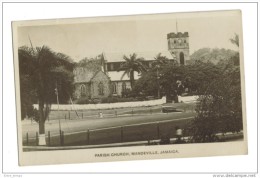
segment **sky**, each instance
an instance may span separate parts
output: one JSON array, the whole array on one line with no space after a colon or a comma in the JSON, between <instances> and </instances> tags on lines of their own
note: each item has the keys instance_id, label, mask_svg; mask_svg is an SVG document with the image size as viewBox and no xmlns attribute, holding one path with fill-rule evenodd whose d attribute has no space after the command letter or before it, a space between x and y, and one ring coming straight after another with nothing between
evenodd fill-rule
<instances>
[{"instance_id":1,"label":"sky","mask_svg":"<svg viewBox=\"0 0 260 178\"><path fill-rule=\"evenodd\" d=\"M169 33L177 31L176 26L176 21L178 25L178 32L189 32L190 51L190 55L195 51L201 48L207 47L210 48L222 48L238 50L236 46L230 43L229 39L233 37L235 33L239 34L241 37L241 18L239 13L219 13L211 15L197 13L188 15L167 15L156 16L148 15L149 18L138 18L138 16L133 16L118 18L113 19L115 20L94 20L82 22L82 21L64 24L41 25L25 26L18 27L18 47L25 45L30 46L29 35L34 47L46 45L56 52L61 52L71 57L74 61L78 61L86 57L95 57L103 52L108 53L121 53L127 55L134 52L145 52L154 51L159 52L168 50L167 35Z\"/></svg>"}]
</instances>

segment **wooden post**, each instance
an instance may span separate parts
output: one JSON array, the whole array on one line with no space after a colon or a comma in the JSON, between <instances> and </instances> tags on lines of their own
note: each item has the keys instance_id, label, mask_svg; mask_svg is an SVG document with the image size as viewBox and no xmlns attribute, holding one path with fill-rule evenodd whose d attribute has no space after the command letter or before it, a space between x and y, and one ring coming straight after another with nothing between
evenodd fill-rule
<instances>
[{"instance_id":1,"label":"wooden post","mask_svg":"<svg viewBox=\"0 0 260 178\"><path fill-rule=\"evenodd\" d=\"M38 146L38 132L36 132L36 146Z\"/></svg>"},{"instance_id":2,"label":"wooden post","mask_svg":"<svg viewBox=\"0 0 260 178\"><path fill-rule=\"evenodd\" d=\"M133 117L133 113L134 113L132 108L132 115Z\"/></svg>"},{"instance_id":3,"label":"wooden post","mask_svg":"<svg viewBox=\"0 0 260 178\"><path fill-rule=\"evenodd\" d=\"M115 117L117 117L117 111L115 109Z\"/></svg>"},{"instance_id":4,"label":"wooden post","mask_svg":"<svg viewBox=\"0 0 260 178\"><path fill-rule=\"evenodd\" d=\"M150 107L150 114L152 114L152 109Z\"/></svg>"},{"instance_id":5,"label":"wooden post","mask_svg":"<svg viewBox=\"0 0 260 178\"><path fill-rule=\"evenodd\" d=\"M69 114L69 121L70 119L70 110L68 114Z\"/></svg>"},{"instance_id":6,"label":"wooden post","mask_svg":"<svg viewBox=\"0 0 260 178\"><path fill-rule=\"evenodd\" d=\"M63 131L59 130L60 134L60 144L62 147L62 132Z\"/></svg>"},{"instance_id":7,"label":"wooden post","mask_svg":"<svg viewBox=\"0 0 260 178\"><path fill-rule=\"evenodd\" d=\"M48 132L48 141L49 147L51 145L50 132L49 130Z\"/></svg>"},{"instance_id":8,"label":"wooden post","mask_svg":"<svg viewBox=\"0 0 260 178\"><path fill-rule=\"evenodd\" d=\"M29 143L29 140L28 131L26 134L26 144L28 147Z\"/></svg>"},{"instance_id":9,"label":"wooden post","mask_svg":"<svg viewBox=\"0 0 260 178\"><path fill-rule=\"evenodd\" d=\"M86 133L87 135L87 139L86 137L87 143L88 146L90 142L89 137L90 139L90 133L89 128Z\"/></svg>"},{"instance_id":10,"label":"wooden post","mask_svg":"<svg viewBox=\"0 0 260 178\"><path fill-rule=\"evenodd\" d=\"M123 132L123 127L121 127L121 142L123 142L123 135L124 137Z\"/></svg>"},{"instance_id":11,"label":"wooden post","mask_svg":"<svg viewBox=\"0 0 260 178\"><path fill-rule=\"evenodd\" d=\"M82 120L83 118L83 111L82 113Z\"/></svg>"},{"instance_id":12,"label":"wooden post","mask_svg":"<svg viewBox=\"0 0 260 178\"><path fill-rule=\"evenodd\" d=\"M61 142L62 140L61 144L63 147L64 143L64 131L61 131L61 139L62 137Z\"/></svg>"},{"instance_id":13,"label":"wooden post","mask_svg":"<svg viewBox=\"0 0 260 178\"><path fill-rule=\"evenodd\" d=\"M160 138L160 128L159 124L161 123L157 122L157 136L159 140Z\"/></svg>"}]
</instances>

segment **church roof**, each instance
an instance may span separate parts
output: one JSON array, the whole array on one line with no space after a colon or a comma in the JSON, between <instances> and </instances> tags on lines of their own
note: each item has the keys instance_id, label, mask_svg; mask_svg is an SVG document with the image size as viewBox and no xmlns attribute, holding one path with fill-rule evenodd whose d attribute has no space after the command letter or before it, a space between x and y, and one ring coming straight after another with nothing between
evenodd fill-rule
<instances>
[{"instance_id":1,"label":"church roof","mask_svg":"<svg viewBox=\"0 0 260 178\"><path fill-rule=\"evenodd\" d=\"M104 58L108 63L111 62L124 62L123 56L126 55L128 57L134 53L138 54L137 55L137 58L145 58L143 59L147 61L152 60L156 60L154 59L160 52L161 54L161 56L165 56L169 59L172 59L172 56L169 51L161 51L157 52L153 51L148 51L146 52L134 52L118 53L103 53L104 57Z\"/></svg>"},{"instance_id":2,"label":"church roof","mask_svg":"<svg viewBox=\"0 0 260 178\"><path fill-rule=\"evenodd\" d=\"M91 82L91 81L99 72L103 72L105 74L103 75L107 75L101 70L89 70L88 68L82 67L76 67L78 68L74 69L74 82L77 83L86 83Z\"/></svg>"},{"instance_id":3,"label":"church roof","mask_svg":"<svg viewBox=\"0 0 260 178\"><path fill-rule=\"evenodd\" d=\"M94 77L97 72L98 71L93 71L85 69L87 68L82 67L78 67L78 68L74 70L74 79L75 83L90 82L90 80Z\"/></svg>"},{"instance_id":4,"label":"church roof","mask_svg":"<svg viewBox=\"0 0 260 178\"><path fill-rule=\"evenodd\" d=\"M126 73L122 79L122 76L124 72L125 71L117 71L119 72L115 71L109 71L108 73L107 71L109 78L110 76L110 80L113 81L129 81L130 79ZM135 80L140 78L139 74L136 72L134 72L134 76Z\"/></svg>"}]
</instances>

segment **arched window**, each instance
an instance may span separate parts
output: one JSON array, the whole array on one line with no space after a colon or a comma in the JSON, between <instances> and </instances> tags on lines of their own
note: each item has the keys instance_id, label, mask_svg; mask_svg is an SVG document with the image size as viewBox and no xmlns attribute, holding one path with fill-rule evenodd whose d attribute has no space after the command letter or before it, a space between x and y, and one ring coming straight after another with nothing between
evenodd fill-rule
<instances>
[{"instance_id":1,"label":"arched window","mask_svg":"<svg viewBox=\"0 0 260 178\"><path fill-rule=\"evenodd\" d=\"M112 87L113 93L117 93L117 88L116 83L112 83Z\"/></svg>"},{"instance_id":2,"label":"arched window","mask_svg":"<svg viewBox=\"0 0 260 178\"><path fill-rule=\"evenodd\" d=\"M124 81L122 84L122 91L125 92L126 90L126 83Z\"/></svg>"},{"instance_id":3,"label":"arched window","mask_svg":"<svg viewBox=\"0 0 260 178\"><path fill-rule=\"evenodd\" d=\"M183 65L184 65L184 53L182 52L180 52L180 64Z\"/></svg>"},{"instance_id":4,"label":"arched window","mask_svg":"<svg viewBox=\"0 0 260 178\"><path fill-rule=\"evenodd\" d=\"M83 83L80 88L81 94L81 96L86 96L86 87Z\"/></svg>"},{"instance_id":5,"label":"arched window","mask_svg":"<svg viewBox=\"0 0 260 178\"><path fill-rule=\"evenodd\" d=\"M98 89L99 95L104 95L104 86L102 82L100 82L98 86Z\"/></svg>"}]
</instances>

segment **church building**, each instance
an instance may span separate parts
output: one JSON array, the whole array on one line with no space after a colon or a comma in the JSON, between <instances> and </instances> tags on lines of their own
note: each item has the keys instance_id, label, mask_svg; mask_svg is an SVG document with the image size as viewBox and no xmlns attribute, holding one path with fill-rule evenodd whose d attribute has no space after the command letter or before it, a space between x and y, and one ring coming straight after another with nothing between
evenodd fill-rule
<instances>
[{"instance_id":1,"label":"church building","mask_svg":"<svg viewBox=\"0 0 260 178\"><path fill-rule=\"evenodd\" d=\"M77 99L82 97L95 98L102 98L110 96L116 96L121 97L123 92L127 90L131 90L130 80L129 76L125 75L123 76L124 71L119 70L121 65L124 61L123 57L124 55L129 56L129 54L133 54L133 52L128 54L110 53L103 53L95 60L99 67L95 68L88 66L79 66L75 67L74 72L74 78L75 90L74 97ZM171 61L177 61L181 65L185 65L187 60L189 60L189 36L188 32L181 33L180 31L176 33L171 33L167 34L168 47L168 51L152 52L135 52L138 58L141 57L145 60L144 64L147 68L152 67L152 64L155 59L155 56L161 53L161 56L165 56ZM141 76L135 71L134 76L135 80L138 80Z\"/></svg>"}]
</instances>

